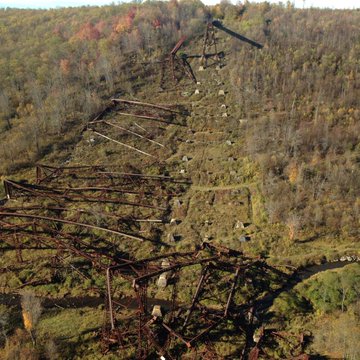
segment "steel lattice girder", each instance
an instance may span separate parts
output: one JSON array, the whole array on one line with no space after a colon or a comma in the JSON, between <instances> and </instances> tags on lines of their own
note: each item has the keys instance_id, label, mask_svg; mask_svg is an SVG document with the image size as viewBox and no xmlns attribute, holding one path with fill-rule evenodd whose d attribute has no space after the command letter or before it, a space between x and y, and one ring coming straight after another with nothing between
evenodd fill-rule
<instances>
[{"instance_id":1,"label":"steel lattice girder","mask_svg":"<svg viewBox=\"0 0 360 360\"><path fill-rule=\"evenodd\" d=\"M218 252L221 251L215 247L204 245L202 249L186 253L173 253L166 255L162 255L142 260L138 260L106 269L108 282L115 276L121 276L131 282L138 301L138 310L147 321L143 320L146 330L140 330L141 334L152 334L148 339L155 350L159 353L159 343L154 337L154 332L150 329L150 325L164 328L170 337L177 338L189 348L195 346L198 341L219 325L228 317L237 282L241 272L251 266L258 266L260 261L243 257L240 261L230 261L230 250L223 247L220 248L223 253L227 253L228 260ZM150 283L161 274L177 271L177 278L181 270L196 265L202 265L203 270L200 275L196 291L190 306L182 305L174 306L176 301L171 302L168 314L171 322L154 318L148 313L147 305L142 302L147 298L144 294ZM201 294L207 286L203 280L207 271L211 282L211 271L227 272L234 275L225 304L225 311L216 311L212 309L197 305L201 300ZM174 315L175 311L180 308L187 313L184 324L180 324ZM112 331L122 333L122 328L118 328L115 320L116 316L113 311L110 316L110 320ZM196 325L200 330L189 337L189 322ZM107 295L108 303L113 302L110 287ZM162 355L170 350L165 344L161 349ZM209 251L209 247L214 253L204 257L203 250ZM176 286L173 286L173 294L176 290ZM135 343L142 343L138 338ZM197 313L192 315L196 307ZM168 263L164 267L164 261Z\"/></svg>"}]
</instances>

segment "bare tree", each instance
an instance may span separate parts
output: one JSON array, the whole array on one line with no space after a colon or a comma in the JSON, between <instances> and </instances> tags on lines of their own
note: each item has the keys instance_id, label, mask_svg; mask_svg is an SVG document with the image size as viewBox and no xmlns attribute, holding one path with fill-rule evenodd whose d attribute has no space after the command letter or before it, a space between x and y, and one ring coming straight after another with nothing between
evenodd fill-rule
<instances>
[{"instance_id":1,"label":"bare tree","mask_svg":"<svg viewBox=\"0 0 360 360\"><path fill-rule=\"evenodd\" d=\"M288 216L286 223L288 227L289 231L289 237L290 241L293 241L297 235L299 228L300 230L301 224L300 218L297 214L293 213Z\"/></svg>"}]
</instances>

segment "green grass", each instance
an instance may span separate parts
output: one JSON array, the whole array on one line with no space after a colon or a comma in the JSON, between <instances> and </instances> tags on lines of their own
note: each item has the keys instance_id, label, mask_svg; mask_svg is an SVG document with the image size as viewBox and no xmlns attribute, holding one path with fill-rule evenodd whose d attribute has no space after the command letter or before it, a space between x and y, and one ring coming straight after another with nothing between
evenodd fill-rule
<instances>
[{"instance_id":1,"label":"green grass","mask_svg":"<svg viewBox=\"0 0 360 360\"><path fill-rule=\"evenodd\" d=\"M37 327L37 333L40 338L44 338L47 336L57 339L61 339L79 337L82 335L90 332L94 335L101 327L103 323L104 315L103 310L85 307L80 309L56 309L48 311L41 319Z\"/></svg>"}]
</instances>

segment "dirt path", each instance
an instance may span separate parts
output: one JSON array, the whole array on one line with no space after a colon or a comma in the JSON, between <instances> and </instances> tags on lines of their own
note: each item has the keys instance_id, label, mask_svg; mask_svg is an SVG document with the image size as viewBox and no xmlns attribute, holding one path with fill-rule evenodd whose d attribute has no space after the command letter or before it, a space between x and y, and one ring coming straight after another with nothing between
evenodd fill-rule
<instances>
[{"instance_id":1,"label":"dirt path","mask_svg":"<svg viewBox=\"0 0 360 360\"><path fill-rule=\"evenodd\" d=\"M218 186L211 186L193 185L191 188L191 190L198 191L213 191L230 190L234 190L248 188L256 185L258 183L252 182L254 183L245 183L228 185Z\"/></svg>"}]
</instances>

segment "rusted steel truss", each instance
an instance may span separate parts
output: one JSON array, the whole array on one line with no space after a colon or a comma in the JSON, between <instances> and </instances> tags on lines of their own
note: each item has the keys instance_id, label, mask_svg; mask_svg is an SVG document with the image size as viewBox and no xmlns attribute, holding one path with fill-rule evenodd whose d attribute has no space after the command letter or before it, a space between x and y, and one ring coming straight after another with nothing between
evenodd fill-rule
<instances>
[{"instance_id":1,"label":"rusted steel truss","mask_svg":"<svg viewBox=\"0 0 360 360\"><path fill-rule=\"evenodd\" d=\"M150 175L117 171L119 167L111 166L79 166L57 167L39 164L36 168L36 184L23 181L4 180L6 198L0 207L0 240L16 251L18 261L23 262L22 250L34 247L63 250L86 259L100 268L121 263L122 255L115 242L150 242L155 245L162 244L159 235L162 224L168 222L169 201L173 196L177 196L188 186L185 180L177 179L164 175Z\"/></svg>"},{"instance_id":2,"label":"rusted steel truss","mask_svg":"<svg viewBox=\"0 0 360 360\"><path fill-rule=\"evenodd\" d=\"M133 172L121 172L115 167L103 165L89 166L55 167L46 165L38 165L36 171L36 184L6 180L4 186L6 193L6 202L0 208L0 240L16 251L17 261L24 262L23 252L33 249L45 249L55 251L51 258L62 259L66 255L79 261L79 265L70 264L83 278L88 268L95 267L106 279L104 288L98 290L105 295L105 321L102 333L102 343L104 351L126 349L136 355L136 359L145 359L151 356L162 356L168 359L179 359L185 353L203 354L203 358L218 359L211 339L231 322L237 333L246 333L243 328L248 310L256 301L240 303L237 295L245 283L261 272L271 271L271 267L262 260L245 256L242 252L207 242L189 252L173 252L139 260L123 250L122 243L131 244L149 242L169 246L152 237L140 232L141 222L165 222L169 199L184 190L190 182L165 175L149 175ZM246 347L244 354L255 360L262 351L260 340L255 346L251 339ZM116 212L120 209L137 208L141 213ZM285 333L273 332L273 336L283 339L290 338ZM187 288L188 298L183 297L183 288ZM294 356L300 353L300 348L296 348ZM130 301L120 301L125 295ZM159 297L153 298L153 293L160 293ZM155 184L158 190L153 190Z\"/></svg>"},{"instance_id":3,"label":"rusted steel truss","mask_svg":"<svg viewBox=\"0 0 360 360\"><path fill-rule=\"evenodd\" d=\"M183 36L174 47L164 61L161 62L160 88L164 88L166 80L166 75L170 73L174 85L178 84L184 76L188 77L192 82L196 83L197 81L195 75L193 71L186 55L182 55L178 56L178 52L184 43L187 37Z\"/></svg>"},{"instance_id":4,"label":"rusted steel truss","mask_svg":"<svg viewBox=\"0 0 360 360\"><path fill-rule=\"evenodd\" d=\"M176 105L171 105L155 104L146 102L131 100L120 98L112 98L107 106L93 118L89 123L95 123L103 119L110 114L118 114L122 116L130 116L142 120L156 121L168 124L180 125L185 126L182 117L188 115L188 111L184 107Z\"/></svg>"},{"instance_id":5,"label":"rusted steel truss","mask_svg":"<svg viewBox=\"0 0 360 360\"><path fill-rule=\"evenodd\" d=\"M4 184L5 191L8 199L17 198L24 196L28 197L45 198L52 200L58 203L66 201L68 203L107 203L140 207L164 211L168 210L166 206L159 206L141 201L137 202L126 200L125 195L136 195L142 199L156 199L155 195L146 191L132 191L120 188L112 187L91 186L85 187L63 188L55 188L32 184L25 183L23 184L5 179ZM169 197L163 197L158 200L162 200L166 203ZM91 193L99 194L94 196Z\"/></svg>"},{"instance_id":6,"label":"rusted steel truss","mask_svg":"<svg viewBox=\"0 0 360 360\"><path fill-rule=\"evenodd\" d=\"M152 175L137 173L122 172L118 171L118 166L107 165L87 166L67 166L57 167L41 164L36 165L36 180L37 184L44 182L49 182L61 177L68 177L73 182L79 179L90 181L103 181L116 182L117 185L143 186L150 182L151 187L157 186L159 184L164 183L191 184L190 180L163 175Z\"/></svg>"},{"instance_id":7,"label":"rusted steel truss","mask_svg":"<svg viewBox=\"0 0 360 360\"><path fill-rule=\"evenodd\" d=\"M209 66L207 62L209 57L208 55L212 50L210 49L214 48L214 52L215 64L221 65L221 60L222 58L218 52L217 47L217 41L215 29L212 23L213 22L208 22L205 32L204 37L202 50L201 63L204 67L205 67Z\"/></svg>"},{"instance_id":8,"label":"rusted steel truss","mask_svg":"<svg viewBox=\"0 0 360 360\"><path fill-rule=\"evenodd\" d=\"M137 348L137 358L144 359L154 356L176 359L182 358L182 354L198 354L200 344L204 358L217 359L216 351L210 346L214 337L229 321L240 324L247 323L248 309L251 303L238 304L235 298L239 285L252 280L253 270L267 272L272 268L259 258L250 258L238 251L204 242L201 247L192 252L182 253L177 252L129 262L107 268L106 273L109 284L113 278L121 277L132 284L133 297L137 299L137 309L131 316L127 310L124 315L120 307L116 312L116 303L113 299L113 290L107 292L108 309L114 309L108 315L103 346L106 350L112 347L118 349ZM303 352L304 337L280 332L272 331L272 335L293 344L292 359L309 359ZM189 273L197 276L186 282L186 287L191 287L193 295L190 302L177 300L177 289L182 287L181 279L187 277ZM269 331L262 330L260 339L252 349L246 350L240 358L256 360L261 354L266 355L261 347L263 335ZM149 304L150 294L159 286L165 287L169 294L166 298L172 300L152 300L153 309ZM242 332L240 327L234 332ZM160 279L167 282L161 285ZM259 289L260 294L265 289ZM222 281L225 285L222 289ZM114 339L122 339L121 342Z\"/></svg>"},{"instance_id":9,"label":"rusted steel truss","mask_svg":"<svg viewBox=\"0 0 360 360\"><path fill-rule=\"evenodd\" d=\"M258 360L260 356L265 359L272 359L272 357L264 350L263 345L266 339L272 338L272 339L276 340L276 338L285 341L290 349L290 353L287 359L292 360L310 360L310 356L304 353L304 348L305 342L303 333L295 334L283 331L277 331L270 329L266 329L262 326L259 330L258 335L256 341L256 345L250 350L248 358L250 360Z\"/></svg>"},{"instance_id":10,"label":"rusted steel truss","mask_svg":"<svg viewBox=\"0 0 360 360\"><path fill-rule=\"evenodd\" d=\"M173 253L113 266L106 269L107 283L111 284L111 279L120 276L131 283L137 302L137 310L132 316L133 322L123 322L124 316L120 310L109 312L104 341L104 346L133 347L137 347L137 358L145 359L151 354L155 353L166 358L179 358L174 350L180 344L190 351L196 350L198 343L232 316L233 301L240 276L245 273L248 267L260 265L261 260L246 258L236 251L204 243L201 248L191 252L183 253ZM166 279L167 284L163 285L170 293L171 301L159 300L163 313L152 312L146 302L150 295L148 293L158 286L161 279ZM181 277L188 273L198 273L198 280L190 283L195 286L192 299L189 304L181 303L176 300L177 288L181 286ZM215 301L216 305L206 305L211 297L219 290L218 286L221 278L226 279L225 293L222 304ZM112 291L108 285L107 299L108 303L107 309L115 309ZM126 339L126 343L123 341L116 344L114 339ZM134 324L137 317L137 329Z\"/></svg>"},{"instance_id":11,"label":"rusted steel truss","mask_svg":"<svg viewBox=\"0 0 360 360\"><path fill-rule=\"evenodd\" d=\"M249 44L259 49L263 48L263 45L256 42L225 27L219 20L208 21L204 36L202 52L201 63L204 67L209 66L207 62L209 58L215 58L214 64L217 65L222 66L222 60L224 56L224 52L218 52L217 43L217 39L215 29L216 28L241 41Z\"/></svg>"},{"instance_id":12,"label":"rusted steel truss","mask_svg":"<svg viewBox=\"0 0 360 360\"><path fill-rule=\"evenodd\" d=\"M147 142L164 148L164 145L155 140L165 129L159 126L153 126L159 123L170 125L186 126L186 122L184 116L188 114L186 110L178 106L157 104L119 98L112 98L110 104L108 105L92 119L87 124L87 129L93 131L93 135L119 145L144 156L151 158L158 162L158 156L142 149L136 145L131 145L119 138L119 135L129 137L134 137L142 139ZM134 121L151 123L154 125L146 129ZM184 60L187 65L187 70L190 65ZM112 130L109 135L109 128ZM137 128L135 132L134 126ZM109 122L110 118L113 121Z\"/></svg>"},{"instance_id":13,"label":"rusted steel truss","mask_svg":"<svg viewBox=\"0 0 360 360\"><path fill-rule=\"evenodd\" d=\"M236 304L235 296L240 284L245 281L251 269L269 268L260 258L250 258L238 251L205 242L193 251L185 252L174 252L139 260L133 259L117 250L115 245L111 240L97 237L97 242L93 241L87 232L83 233L80 229L95 231L117 237L138 241L145 241L138 236L103 227L46 216L35 215L30 212L38 210L38 206L25 206L26 212L20 213L17 207L2 208L0 212L0 240L17 247L20 251L18 257L21 262L21 249L29 248L32 243L49 248L56 248L60 257L64 250L73 256L83 258L104 274L106 279L105 288L100 291L105 294L105 308L106 320L102 333L103 351L127 349L136 353L136 358L145 359L154 355L171 359L179 359L179 354L192 352L197 355L200 344L204 358L218 359L209 339L227 323L245 317L247 304ZM116 300L124 291L115 287L119 277L130 284L132 294L127 290L126 295L133 305L126 306ZM178 296L178 289L185 286L192 289L192 297L190 303ZM168 295L163 299L151 299L151 295L160 286ZM262 351L260 340L249 354L249 358L255 360ZM281 332L272 332L275 337L286 339L291 336ZM48 210L62 212L63 208L49 208ZM299 338L302 344L304 338ZM204 350L203 344L208 344Z\"/></svg>"}]
</instances>

